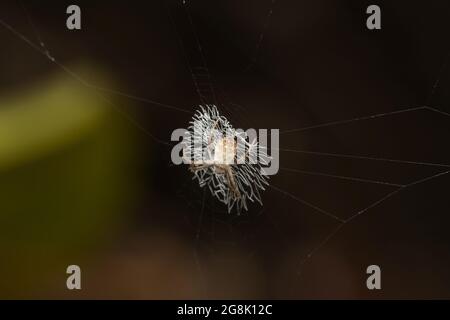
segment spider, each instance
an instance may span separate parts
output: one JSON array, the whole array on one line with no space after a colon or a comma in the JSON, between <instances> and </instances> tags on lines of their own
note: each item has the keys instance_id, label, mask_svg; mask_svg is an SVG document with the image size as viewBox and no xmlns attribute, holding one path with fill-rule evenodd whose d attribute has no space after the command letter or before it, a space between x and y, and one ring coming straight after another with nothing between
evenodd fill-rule
<instances>
[{"instance_id":1,"label":"spider","mask_svg":"<svg viewBox=\"0 0 450 320\"><path fill-rule=\"evenodd\" d=\"M188 131L190 138L183 148L183 156L190 165L189 169L194 175L193 179L198 180L200 187L208 186L211 193L221 202L227 205L229 213L236 206L238 214L244 209L248 210L247 201L257 201L262 205L260 191L265 189L264 185L268 185L268 177L262 174L262 165L268 164L268 156L264 153L259 155L259 162L249 160L258 158L258 149L261 149L257 142L248 142L245 133L234 129L226 118L220 115L216 105L203 106L195 113ZM194 143L192 146L192 138Z\"/></svg>"},{"instance_id":2,"label":"spider","mask_svg":"<svg viewBox=\"0 0 450 320\"><path fill-rule=\"evenodd\" d=\"M205 161L204 160L205 164L191 164L190 167L191 172L195 173L200 170L205 170L211 168L214 174L221 175L225 177L227 185L233 194L236 199L240 199L241 194L235 180L233 171L231 165L234 161L236 156L237 150L237 142L230 138L221 138L214 144L214 160L209 162ZM208 146L210 149L212 142Z\"/></svg>"}]
</instances>

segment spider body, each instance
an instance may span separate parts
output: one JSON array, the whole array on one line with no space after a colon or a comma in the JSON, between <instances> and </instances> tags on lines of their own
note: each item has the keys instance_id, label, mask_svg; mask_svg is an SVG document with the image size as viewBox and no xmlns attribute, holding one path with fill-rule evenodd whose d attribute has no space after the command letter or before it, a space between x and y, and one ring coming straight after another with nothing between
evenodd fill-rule
<instances>
[{"instance_id":1,"label":"spider body","mask_svg":"<svg viewBox=\"0 0 450 320\"><path fill-rule=\"evenodd\" d=\"M250 162L250 158L258 158L258 144L254 142L248 142L245 134L234 129L225 117L221 116L215 106L201 107L194 116L188 131L191 138L184 146L183 155L190 165L190 170L201 187L207 186L213 195L220 201L228 206L229 213L233 207L237 208L238 214L243 209L247 210L247 201L256 201L262 204L260 193L268 183L268 177L262 174L261 165L268 164L268 158L260 154L259 158L260 162Z\"/></svg>"},{"instance_id":2,"label":"spider body","mask_svg":"<svg viewBox=\"0 0 450 320\"><path fill-rule=\"evenodd\" d=\"M235 180L233 171L232 164L235 163L237 151L237 143L233 139L229 138L222 138L217 141L214 146L214 160L210 163L201 164L199 165L191 164L190 170L195 173L198 170L204 170L210 167L215 174L220 175L225 177L226 183L234 195L236 199L240 198L241 196L240 192ZM211 147L212 141L211 141L208 147Z\"/></svg>"}]
</instances>

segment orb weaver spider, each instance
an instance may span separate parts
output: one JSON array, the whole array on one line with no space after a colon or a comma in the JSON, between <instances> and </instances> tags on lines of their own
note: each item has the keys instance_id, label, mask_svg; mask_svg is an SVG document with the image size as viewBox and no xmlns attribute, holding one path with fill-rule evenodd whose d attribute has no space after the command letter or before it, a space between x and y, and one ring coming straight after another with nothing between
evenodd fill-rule
<instances>
[{"instance_id":1,"label":"orb weaver spider","mask_svg":"<svg viewBox=\"0 0 450 320\"><path fill-rule=\"evenodd\" d=\"M198 180L200 187L208 187L212 195L227 206L229 213L235 206L239 215L243 209L248 210L248 201L256 201L262 205L261 193L268 184L268 176L264 174L263 166L268 164L269 158L265 152L261 152L262 147L255 141L249 142L245 133L233 128L227 119L220 114L215 105L203 106L195 113L188 129L188 133L191 138L183 146L183 156L190 165L189 169L194 174L193 179ZM259 161L249 161L255 158Z\"/></svg>"}]
</instances>

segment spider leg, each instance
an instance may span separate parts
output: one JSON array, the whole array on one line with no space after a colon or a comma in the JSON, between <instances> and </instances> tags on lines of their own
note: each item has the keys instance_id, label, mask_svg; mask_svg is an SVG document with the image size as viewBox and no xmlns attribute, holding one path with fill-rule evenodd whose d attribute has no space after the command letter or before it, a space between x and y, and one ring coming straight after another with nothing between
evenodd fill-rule
<instances>
[{"instance_id":1,"label":"spider leg","mask_svg":"<svg viewBox=\"0 0 450 320\"><path fill-rule=\"evenodd\" d=\"M232 172L230 166L227 167L223 169L225 169L226 180L227 179L229 186L235 197L237 199L241 198L241 196L240 192L238 188Z\"/></svg>"},{"instance_id":2,"label":"spider leg","mask_svg":"<svg viewBox=\"0 0 450 320\"><path fill-rule=\"evenodd\" d=\"M207 164L199 165L192 164L190 165L190 169L192 172L196 172L207 168L211 166L212 165Z\"/></svg>"}]
</instances>

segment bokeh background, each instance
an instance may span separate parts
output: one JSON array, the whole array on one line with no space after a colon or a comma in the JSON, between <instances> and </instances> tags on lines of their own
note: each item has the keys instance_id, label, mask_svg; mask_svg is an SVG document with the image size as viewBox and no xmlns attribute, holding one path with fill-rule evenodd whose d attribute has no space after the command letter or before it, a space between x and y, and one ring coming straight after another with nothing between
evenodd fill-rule
<instances>
[{"instance_id":1,"label":"bokeh background","mask_svg":"<svg viewBox=\"0 0 450 320\"><path fill-rule=\"evenodd\" d=\"M331 298L450 298L450 224L448 195L450 174L405 189L344 226L331 240L302 265L302 261L336 226L336 222L291 197L298 197L345 219L393 192L393 187L295 172L289 169L406 184L449 170L443 167L333 157L281 151L281 170L270 182L285 193L269 188L264 195L264 206L253 205L243 216L231 214L193 183L186 167L170 165L170 147L156 140L169 142L172 130L186 126L191 116L145 99L192 111L201 103L191 75L198 37L221 109L237 127L293 129L427 105L448 113L450 99L449 32L450 5L447 0L415 1L375 1L382 8L382 30L370 31L365 27L369 1L219 0L186 0L195 30L195 37L181 10L182 1L76 1L82 10L82 31L69 31L65 26L68 1L3 0L0 6L0 201L0 298L188 299L207 298L241 299L260 298L288 299ZM448 115L422 109L385 117L283 134L280 148L450 164ZM77 263L82 268L82 291L66 290L66 266ZM382 291L366 290L366 268L373 263L382 268Z\"/></svg>"}]
</instances>

